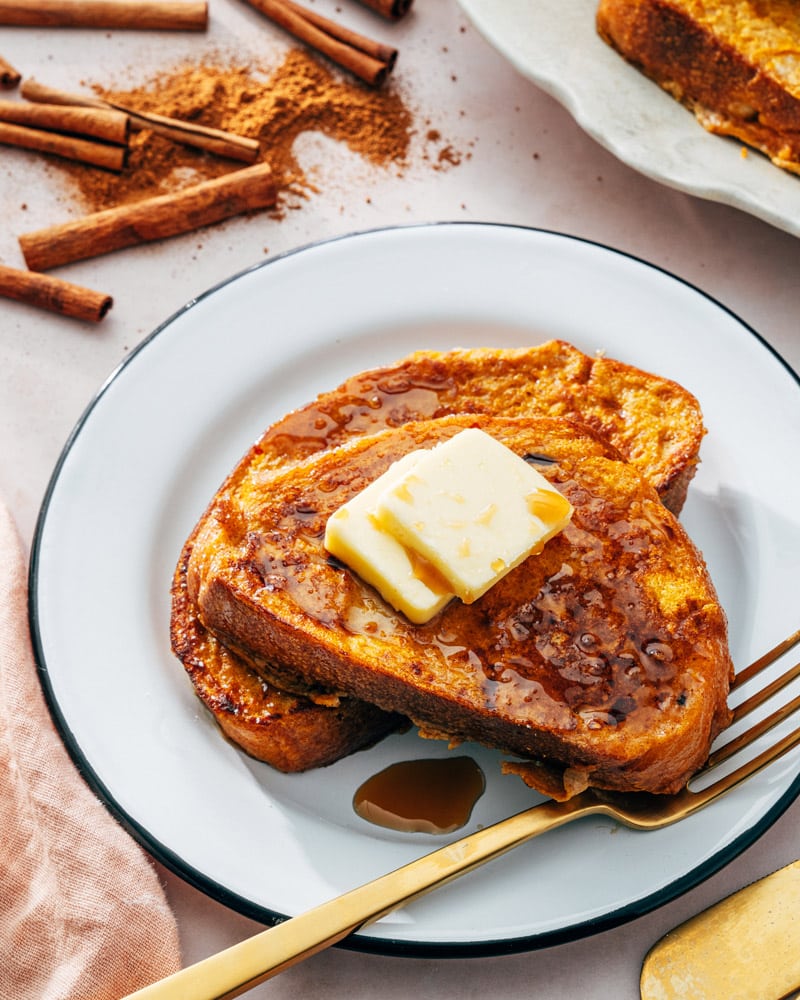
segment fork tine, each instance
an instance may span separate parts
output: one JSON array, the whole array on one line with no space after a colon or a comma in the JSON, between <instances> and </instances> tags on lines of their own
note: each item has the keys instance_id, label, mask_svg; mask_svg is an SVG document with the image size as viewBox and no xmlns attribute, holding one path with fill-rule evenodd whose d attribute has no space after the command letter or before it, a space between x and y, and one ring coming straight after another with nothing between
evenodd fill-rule
<instances>
[{"instance_id":1,"label":"fork tine","mask_svg":"<svg viewBox=\"0 0 800 1000\"><path fill-rule=\"evenodd\" d=\"M731 691L735 690L777 659L800 641L800 628L748 666L737 673L731 685Z\"/></svg>"},{"instance_id":2,"label":"fork tine","mask_svg":"<svg viewBox=\"0 0 800 1000\"><path fill-rule=\"evenodd\" d=\"M750 760L704 789L698 793L700 804L704 804L729 790L780 758L800 744L800 726Z\"/></svg>"},{"instance_id":3,"label":"fork tine","mask_svg":"<svg viewBox=\"0 0 800 1000\"><path fill-rule=\"evenodd\" d=\"M706 772L726 761L744 747L750 744L762 735L769 731L800 708L800 695L795 698L752 726L747 730L710 754L708 759L701 771Z\"/></svg>"},{"instance_id":4,"label":"fork tine","mask_svg":"<svg viewBox=\"0 0 800 1000\"><path fill-rule=\"evenodd\" d=\"M733 711L732 722L736 722L758 707L800 675L800 661L779 677L766 685L750 697L739 704Z\"/></svg>"},{"instance_id":5,"label":"fork tine","mask_svg":"<svg viewBox=\"0 0 800 1000\"><path fill-rule=\"evenodd\" d=\"M699 772L706 773L730 758L800 709L800 695L793 699L753 725L746 731L738 735L710 754L706 763ZM731 725L741 720L800 676L800 661L743 701L733 710ZM737 675L731 686L731 690L751 680L783 655L800 641L800 628L756 660Z\"/></svg>"}]
</instances>

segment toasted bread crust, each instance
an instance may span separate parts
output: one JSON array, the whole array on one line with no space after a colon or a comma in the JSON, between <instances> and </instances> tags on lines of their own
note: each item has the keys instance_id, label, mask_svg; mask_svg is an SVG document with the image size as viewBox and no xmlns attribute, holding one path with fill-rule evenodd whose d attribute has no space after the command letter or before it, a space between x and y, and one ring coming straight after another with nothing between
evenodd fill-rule
<instances>
[{"instance_id":1,"label":"toasted bread crust","mask_svg":"<svg viewBox=\"0 0 800 1000\"><path fill-rule=\"evenodd\" d=\"M400 717L353 698L329 699L327 705L317 704L310 698L291 694L263 679L242 659L208 633L197 618L187 596L185 582L185 568L192 546L191 539L184 548L175 575L172 592L171 640L173 650L183 663L198 696L211 713L226 736L250 755L284 772L295 773L330 764L344 756L370 745L406 723Z\"/></svg>"},{"instance_id":2,"label":"toasted bread crust","mask_svg":"<svg viewBox=\"0 0 800 1000\"><path fill-rule=\"evenodd\" d=\"M571 789L583 782L602 788L667 792L680 788L705 758L711 740L728 720L726 698L731 669L724 616L700 554L650 485L600 437L572 422L548 418L494 419L475 414L407 424L320 453L271 478L256 504L253 496L246 523L203 561L195 598L203 621L223 642L233 642L305 679L406 715L421 726L456 739L472 739L567 770ZM572 502L576 512L568 528L469 607L455 600L426 626L412 626L349 571L330 563L322 543L325 522L332 512L409 450L432 445L468 426L480 426L519 453L543 453L558 461L540 469Z\"/></svg>"},{"instance_id":3,"label":"toasted bread crust","mask_svg":"<svg viewBox=\"0 0 800 1000\"><path fill-rule=\"evenodd\" d=\"M596 20L599 34L625 58L691 110L704 128L717 134L735 137L766 154L779 167L800 173L800 7L791 0L645 0L600 0Z\"/></svg>"},{"instance_id":4,"label":"toasted bread crust","mask_svg":"<svg viewBox=\"0 0 800 1000\"><path fill-rule=\"evenodd\" d=\"M654 486L667 506L677 514L698 461L700 446L705 433L700 407L694 396L677 383L603 356L591 357L564 341L552 340L535 346L512 349L458 349L446 352L418 351L393 364L359 373L317 399L288 414L267 429L220 490L221 499L234 488L243 496L251 485L257 489L263 477L309 455L361 435L405 423L461 413L480 413L508 417L542 415L573 419L605 436Z\"/></svg>"}]
</instances>

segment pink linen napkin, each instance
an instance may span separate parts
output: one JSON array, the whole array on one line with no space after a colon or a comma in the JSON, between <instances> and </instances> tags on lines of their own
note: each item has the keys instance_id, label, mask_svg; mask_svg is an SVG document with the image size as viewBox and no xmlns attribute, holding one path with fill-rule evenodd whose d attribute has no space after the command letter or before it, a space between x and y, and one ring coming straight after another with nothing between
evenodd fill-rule
<instances>
[{"instance_id":1,"label":"pink linen napkin","mask_svg":"<svg viewBox=\"0 0 800 1000\"><path fill-rule=\"evenodd\" d=\"M20 541L8 510L0 503L0 995L7 1000L115 1000L174 971L180 966L177 927L152 864L93 794L74 767L53 726L36 674L28 628L26 567Z\"/></svg>"}]
</instances>

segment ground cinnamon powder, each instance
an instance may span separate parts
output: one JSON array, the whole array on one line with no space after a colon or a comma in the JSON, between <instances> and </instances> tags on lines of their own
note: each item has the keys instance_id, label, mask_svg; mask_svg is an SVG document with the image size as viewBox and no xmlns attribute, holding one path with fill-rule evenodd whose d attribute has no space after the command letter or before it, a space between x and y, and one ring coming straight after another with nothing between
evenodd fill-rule
<instances>
[{"instance_id":1,"label":"ground cinnamon powder","mask_svg":"<svg viewBox=\"0 0 800 1000\"><path fill-rule=\"evenodd\" d=\"M377 91L335 75L307 51L293 48L274 71L264 75L250 65L181 65L129 91L94 89L101 97L137 110L154 112L258 139L261 144L260 158L271 164L284 208L293 197L307 197L314 189L294 155L293 144L299 133L314 130L342 143L375 165L405 169L413 130L413 116L393 86ZM242 164L180 145L143 130L132 134L128 164L120 175L68 163L64 168L76 187L86 208L93 211L171 191L240 168Z\"/></svg>"}]
</instances>

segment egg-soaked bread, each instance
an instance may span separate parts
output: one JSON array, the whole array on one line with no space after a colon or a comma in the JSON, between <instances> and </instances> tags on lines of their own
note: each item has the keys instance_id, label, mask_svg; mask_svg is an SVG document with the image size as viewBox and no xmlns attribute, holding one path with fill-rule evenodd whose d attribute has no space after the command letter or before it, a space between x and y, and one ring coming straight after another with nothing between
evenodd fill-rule
<instances>
[{"instance_id":1,"label":"egg-soaked bread","mask_svg":"<svg viewBox=\"0 0 800 1000\"><path fill-rule=\"evenodd\" d=\"M714 133L735 137L766 154L777 166L800 173L800 5L794 0L600 0L596 17L599 34L624 57L691 110L703 127Z\"/></svg>"},{"instance_id":2,"label":"egg-soaked bread","mask_svg":"<svg viewBox=\"0 0 800 1000\"><path fill-rule=\"evenodd\" d=\"M669 507L678 513L697 463L704 427L696 398L673 382L610 359L589 356L560 340L525 348L456 350L445 352L420 351L396 363L361 373L273 424L241 460L211 502L181 554L173 584L171 632L173 650L184 665L196 691L226 734L253 756L285 771L302 771L355 751L397 725L396 716L386 717L348 697L336 702L312 692L314 700L280 690L267 661L259 663L260 675L237 653L220 645L199 623L193 601L187 597L187 568L191 554L194 574L201 572L204 561L247 516L247 505L271 474L304 457L359 435L409 421L460 412L527 414L538 412L574 417L608 435L652 481Z\"/></svg>"},{"instance_id":3,"label":"egg-soaked bread","mask_svg":"<svg viewBox=\"0 0 800 1000\"><path fill-rule=\"evenodd\" d=\"M172 593L171 638L173 651L181 659L198 696L212 714L227 737L250 755L284 772L298 772L326 765L375 742L406 723L403 719L357 699L332 696L314 698L289 693L266 680L240 657L210 635L200 622L186 592L185 565L191 551L191 540L184 548L180 564L176 568Z\"/></svg>"},{"instance_id":4,"label":"egg-soaked bread","mask_svg":"<svg viewBox=\"0 0 800 1000\"><path fill-rule=\"evenodd\" d=\"M275 472L228 526L225 542L203 555L189 588L203 622L220 640L270 664L287 687L297 678L407 716L425 732L454 740L473 739L521 757L529 783L561 798L586 786L667 793L679 789L706 758L711 740L729 719L726 700L731 671L725 618L700 554L652 486L601 437L573 422L550 418L494 418L477 415L416 422L353 439ZM550 459L537 468L576 508L569 526L470 605L454 600L426 625L412 625L350 571L329 558L323 544L325 524L332 513L410 450L434 446L468 426L478 426L528 460Z\"/></svg>"}]
</instances>

